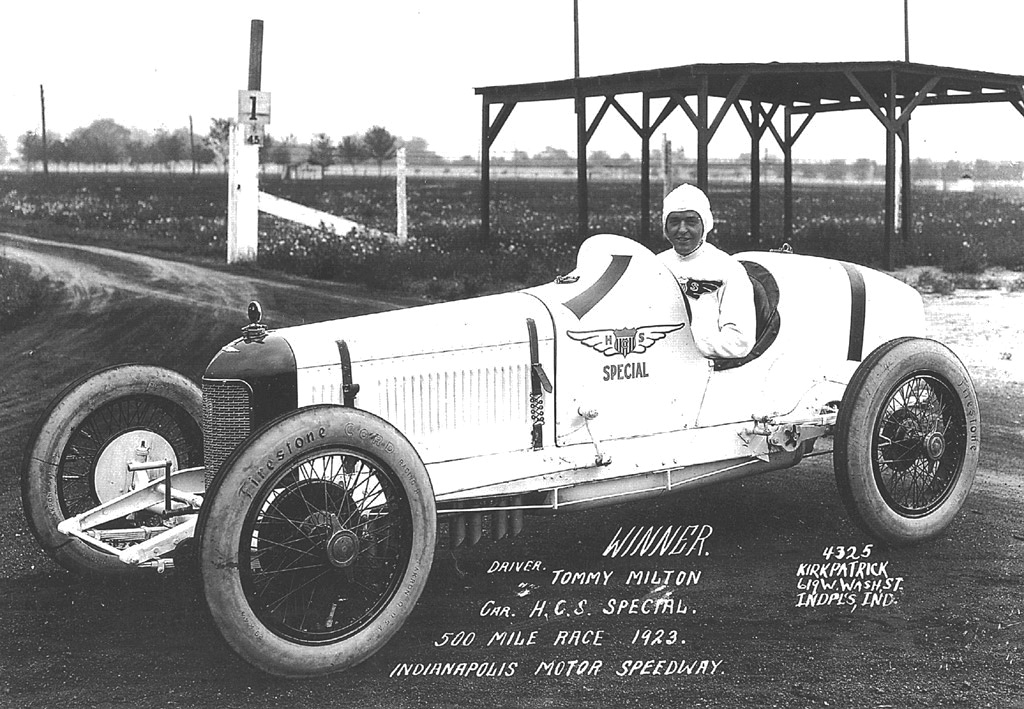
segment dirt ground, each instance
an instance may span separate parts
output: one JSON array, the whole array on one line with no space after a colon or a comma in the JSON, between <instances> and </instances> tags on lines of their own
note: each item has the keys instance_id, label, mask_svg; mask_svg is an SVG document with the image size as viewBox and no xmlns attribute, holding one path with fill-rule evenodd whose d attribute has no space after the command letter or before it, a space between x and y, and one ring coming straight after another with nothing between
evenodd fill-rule
<instances>
[{"instance_id":1,"label":"dirt ground","mask_svg":"<svg viewBox=\"0 0 1024 709\"><path fill-rule=\"evenodd\" d=\"M871 542L847 518L837 495L829 457L814 458L791 470L714 486L666 500L528 520L522 536L477 547L460 560L469 575L462 580L439 562L409 622L380 653L347 674L306 681L279 681L250 669L226 648L205 616L192 579L183 573L101 582L74 577L48 560L25 525L19 493L20 460L31 424L53 396L76 376L109 364L137 361L169 366L197 379L217 348L237 335L248 299L260 299L272 327L405 306L348 288L292 279L265 280L150 258L0 235L5 253L66 284L66 301L37 322L1 336L0 360L0 707L456 707L481 706L1024 707L1024 480L1024 294L987 291L925 297L931 336L952 346L970 368L981 396L983 431L981 467L967 505L942 538L910 549L874 548L870 561L886 563L888 576L902 578L900 589L874 607L798 607L799 565L822 562L825 547ZM601 556L620 527L668 525L709 525L705 554L642 560ZM432 663L477 663L472 677L429 676ZM655 596L673 598L672 614L630 613ZM558 571L599 573L607 582L578 583ZM468 645L438 648L448 637ZM518 569L500 562L533 562Z\"/></svg>"}]
</instances>

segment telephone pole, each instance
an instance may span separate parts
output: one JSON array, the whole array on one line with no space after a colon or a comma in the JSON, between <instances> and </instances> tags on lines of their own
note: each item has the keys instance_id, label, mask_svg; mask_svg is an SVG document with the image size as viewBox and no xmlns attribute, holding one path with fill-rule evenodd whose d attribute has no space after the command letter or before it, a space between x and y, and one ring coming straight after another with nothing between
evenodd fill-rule
<instances>
[{"instance_id":1,"label":"telephone pole","mask_svg":"<svg viewBox=\"0 0 1024 709\"><path fill-rule=\"evenodd\" d=\"M44 88L41 83L40 88L41 118L42 124L43 167L44 177L48 177L48 156L47 141L46 120L45 105Z\"/></svg>"}]
</instances>

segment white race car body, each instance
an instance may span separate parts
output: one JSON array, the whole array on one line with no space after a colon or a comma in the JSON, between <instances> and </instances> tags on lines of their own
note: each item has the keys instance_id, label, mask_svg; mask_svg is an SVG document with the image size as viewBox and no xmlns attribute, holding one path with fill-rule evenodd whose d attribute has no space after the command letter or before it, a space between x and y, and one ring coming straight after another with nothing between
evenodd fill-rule
<instances>
[{"instance_id":1,"label":"white race car body","mask_svg":"<svg viewBox=\"0 0 1024 709\"><path fill-rule=\"evenodd\" d=\"M506 294L274 330L263 343L233 342L213 362L206 382L259 377L259 367L251 364L268 342L283 341L294 359L295 405L347 404L379 415L407 436L426 464L438 503L539 492L553 492L542 504L553 507L637 493L637 485L577 488L586 484L657 472L650 494L713 476L727 460L740 473L794 464L798 455L780 456L770 467L763 464L772 452L794 454L793 446L767 445L770 434L783 425L804 424L820 428L834 422L834 408L860 359L886 340L924 333L921 297L909 286L870 269L792 253L741 253L737 258L762 265L777 285L777 334L762 354L740 366L721 369L697 351L689 328L689 307L672 273L645 247L619 236L595 235L581 249L576 270L556 282ZM207 441L218 439L215 413L206 432ZM832 420L821 420L832 403Z\"/></svg>"}]
</instances>

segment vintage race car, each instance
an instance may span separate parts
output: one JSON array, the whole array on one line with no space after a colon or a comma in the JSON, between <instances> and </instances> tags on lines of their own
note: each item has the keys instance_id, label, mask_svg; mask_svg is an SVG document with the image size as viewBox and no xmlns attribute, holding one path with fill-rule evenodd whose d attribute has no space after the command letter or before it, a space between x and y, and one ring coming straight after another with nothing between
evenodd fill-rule
<instances>
[{"instance_id":1,"label":"vintage race car","mask_svg":"<svg viewBox=\"0 0 1024 709\"><path fill-rule=\"evenodd\" d=\"M117 573L141 567L165 568L192 560L214 621L231 648L253 665L281 676L317 675L349 668L381 648L406 620L428 579L440 529L451 548L519 532L526 514L578 510L688 490L700 485L790 467L809 455L832 454L840 498L853 519L870 535L890 545L909 544L939 535L961 508L975 476L979 447L979 408L974 386L963 364L945 346L925 338L922 300L912 288L881 273L846 263L788 253L741 253L755 291L759 340L745 359L712 361L699 355L690 332L689 293L647 248L622 237L598 234L582 244L575 271L551 283L510 293L268 331L254 302L242 338L224 347L209 364L200 388L175 372L137 364L111 368L71 385L42 415L28 445L23 467L23 500L29 524L45 549L66 568L85 573Z\"/></svg>"}]
</instances>

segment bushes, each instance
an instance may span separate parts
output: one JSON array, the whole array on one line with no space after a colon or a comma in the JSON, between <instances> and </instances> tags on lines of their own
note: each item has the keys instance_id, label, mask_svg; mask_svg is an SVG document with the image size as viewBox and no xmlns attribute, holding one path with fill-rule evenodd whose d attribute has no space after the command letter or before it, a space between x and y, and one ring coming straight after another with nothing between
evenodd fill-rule
<instances>
[{"instance_id":1,"label":"bushes","mask_svg":"<svg viewBox=\"0 0 1024 709\"><path fill-rule=\"evenodd\" d=\"M346 176L319 181L291 182L265 180L262 189L293 201L354 219L367 228L358 235L336 235L262 216L260 222L260 265L315 277L361 283L387 290L409 290L437 297L452 297L540 283L573 268L578 240L575 181L494 180L491 184L491 241L480 245L479 182L471 179L412 178L408 181L410 242L402 246L387 243L379 232L396 232L395 182L374 177ZM112 174L54 175L46 182L37 175L0 174L0 225L44 236L161 253L225 259L227 193L225 176L149 176ZM987 266L1024 267L1024 199L917 190L914 197L913 235L899 246L907 263L945 269L953 287L968 287ZM883 262L884 201L881 187L853 185L799 186L795 190L793 247L797 252L825 256L877 267ZM782 189L771 185L762 190L762 241L757 245L750 244L749 189L746 185L713 185L711 190L716 226L711 239L728 251L778 247L782 242ZM594 181L590 186L590 233L611 232L639 239L639 183ZM655 251L660 247L660 190L653 189L649 213ZM948 289L932 276L926 288Z\"/></svg>"},{"instance_id":2,"label":"bushes","mask_svg":"<svg viewBox=\"0 0 1024 709\"><path fill-rule=\"evenodd\" d=\"M946 295L954 293L956 289L977 290L999 290L1003 284L996 278L980 276L972 274L955 273L951 274L942 272L935 269L924 269L911 284L923 293ZM1014 291L1014 281L1007 285L1008 291Z\"/></svg>"},{"instance_id":3,"label":"bushes","mask_svg":"<svg viewBox=\"0 0 1024 709\"><path fill-rule=\"evenodd\" d=\"M395 243L379 232L367 230L345 234L305 227L266 217L261 224L259 263L290 272L332 280L360 283L377 290L399 291L442 299L457 298L541 283L571 268L574 249L567 249L561 255L547 248L543 257L537 255L537 250L511 244L498 244L490 248L482 248L474 244L449 240L448 245L428 237L412 237L404 244Z\"/></svg>"},{"instance_id":4,"label":"bushes","mask_svg":"<svg viewBox=\"0 0 1024 709\"><path fill-rule=\"evenodd\" d=\"M949 295L955 292L956 285L952 278L934 269L925 269L918 277L914 285L920 292L944 295Z\"/></svg>"}]
</instances>

